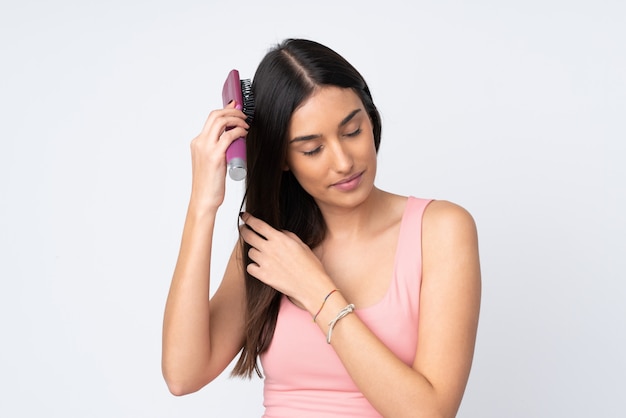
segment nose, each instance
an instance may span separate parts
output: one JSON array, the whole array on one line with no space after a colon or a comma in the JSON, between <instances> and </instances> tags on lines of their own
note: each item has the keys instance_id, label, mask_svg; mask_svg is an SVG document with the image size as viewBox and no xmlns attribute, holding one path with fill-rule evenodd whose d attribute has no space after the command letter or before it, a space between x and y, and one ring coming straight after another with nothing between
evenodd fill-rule
<instances>
[{"instance_id":1,"label":"nose","mask_svg":"<svg viewBox=\"0 0 626 418\"><path fill-rule=\"evenodd\" d=\"M339 140L333 142L332 149L330 154L332 155L332 167L336 172L341 173L349 173L353 169L354 161L348 145Z\"/></svg>"}]
</instances>

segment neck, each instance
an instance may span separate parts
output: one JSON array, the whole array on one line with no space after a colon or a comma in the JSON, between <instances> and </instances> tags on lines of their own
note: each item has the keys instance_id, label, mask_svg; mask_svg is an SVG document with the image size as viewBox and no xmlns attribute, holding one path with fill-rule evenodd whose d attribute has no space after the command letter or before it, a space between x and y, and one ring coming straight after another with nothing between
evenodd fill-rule
<instances>
[{"instance_id":1,"label":"neck","mask_svg":"<svg viewBox=\"0 0 626 418\"><path fill-rule=\"evenodd\" d=\"M326 240L343 240L355 238L376 228L376 221L378 217L373 215L381 213L384 207L387 193L374 187L366 200L357 206L348 208L340 207L329 207L320 205L320 209L324 218L327 228Z\"/></svg>"}]
</instances>

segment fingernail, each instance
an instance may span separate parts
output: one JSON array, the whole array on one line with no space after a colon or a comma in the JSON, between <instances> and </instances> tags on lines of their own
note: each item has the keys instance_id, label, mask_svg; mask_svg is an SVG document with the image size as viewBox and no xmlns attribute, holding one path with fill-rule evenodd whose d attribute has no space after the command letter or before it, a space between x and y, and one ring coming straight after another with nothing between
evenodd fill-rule
<instances>
[{"instance_id":1,"label":"fingernail","mask_svg":"<svg viewBox=\"0 0 626 418\"><path fill-rule=\"evenodd\" d=\"M244 212L239 212L239 217L241 218L243 216Z\"/></svg>"}]
</instances>

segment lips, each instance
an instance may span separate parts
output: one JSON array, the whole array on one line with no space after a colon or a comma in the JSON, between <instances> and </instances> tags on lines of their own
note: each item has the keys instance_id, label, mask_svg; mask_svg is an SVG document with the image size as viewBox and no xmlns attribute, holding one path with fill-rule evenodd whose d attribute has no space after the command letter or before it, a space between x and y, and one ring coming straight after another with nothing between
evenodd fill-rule
<instances>
[{"instance_id":1,"label":"lips","mask_svg":"<svg viewBox=\"0 0 626 418\"><path fill-rule=\"evenodd\" d=\"M333 187L343 191L349 191L355 189L360 183L363 173L362 171L358 173L343 179L331 185Z\"/></svg>"}]
</instances>

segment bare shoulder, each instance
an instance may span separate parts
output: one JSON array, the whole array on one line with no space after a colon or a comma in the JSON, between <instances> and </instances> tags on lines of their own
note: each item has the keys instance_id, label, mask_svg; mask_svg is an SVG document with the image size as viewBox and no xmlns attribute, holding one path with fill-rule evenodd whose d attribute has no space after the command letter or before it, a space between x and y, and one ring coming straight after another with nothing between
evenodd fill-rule
<instances>
[{"instance_id":1,"label":"bare shoulder","mask_svg":"<svg viewBox=\"0 0 626 418\"><path fill-rule=\"evenodd\" d=\"M478 245L477 231L474 219L468 211L459 205L446 201L432 201L424 212L422 234L423 264L425 276L430 276L449 273L453 270L457 269L456 277L467 276L469 272L475 278L480 277L479 268Z\"/></svg>"},{"instance_id":2,"label":"bare shoulder","mask_svg":"<svg viewBox=\"0 0 626 418\"><path fill-rule=\"evenodd\" d=\"M435 200L428 205L424 213L423 220L423 234L424 238L443 240L467 238L475 240L477 235L475 222L471 214L464 208L454 203L443 200Z\"/></svg>"}]
</instances>

